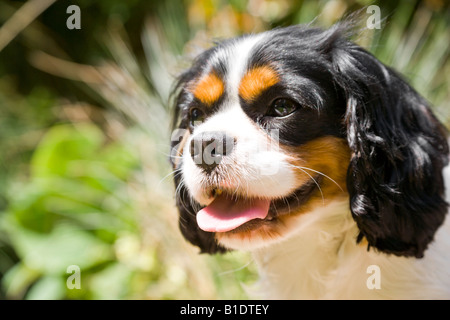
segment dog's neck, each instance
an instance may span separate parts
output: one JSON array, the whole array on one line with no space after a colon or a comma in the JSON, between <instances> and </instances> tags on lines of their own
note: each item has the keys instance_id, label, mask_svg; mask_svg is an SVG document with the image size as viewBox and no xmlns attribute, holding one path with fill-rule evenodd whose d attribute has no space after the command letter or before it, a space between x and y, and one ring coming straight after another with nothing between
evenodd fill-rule
<instances>
[{"instance_id":1,"label":"dog's neck","mask_svg":"<svg viewBox=\"0 0 450 320\"><path fill-rule=\"evenodd\" d=\"M260 279L255 286L249 288L249 295L256 298L274 299L436 299L447 297L450 293L450 278L445 276L448 272L447 254L450 249L450 221L449 217L436 234L434 242L429 246L423 259L400 257L379 252L373 249L367 250L367 242L355 243L359 231L350 213L348 199L343 199L301 216L300 228L291 237L267 247L254 251L253 255L259 270ZM373 267L378 268L380 275L380 287L373 286ZM450 188L447 188L447 197L450 201ZM447 177L449 183L450 173Z\"/></svg>"},{"instance_id":2,"label":"dog's neck","mask_svg":"<svg viewBox=\"0 0 450 320\"><path fill-rule=\"evenodd\" d=\"M322 298L325 294L326 286L343 250L355 250L358 230L350 214L348 199L342 199L331 203L325 207L303 215L301 219L300 227L294 235L280 242L253 252L254 257L259 269L260 279L257 290L265 298L292 298L296 299L309 298Z\"/></svg>"}]
</instances>

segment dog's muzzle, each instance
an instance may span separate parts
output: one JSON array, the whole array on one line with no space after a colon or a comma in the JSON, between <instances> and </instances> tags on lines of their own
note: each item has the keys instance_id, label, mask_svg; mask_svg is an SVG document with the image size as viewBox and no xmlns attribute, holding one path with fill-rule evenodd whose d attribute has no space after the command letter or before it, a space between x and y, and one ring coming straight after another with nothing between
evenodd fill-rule
<instances>
[{"instance_id":1,"label":"dog's muzzle","mask_svg":"<svg viewBox=\"0 0 450 320\"><path fill-rule=\"evenodd\" d=\"M225 156L229 156L232 152L236 143L236 138L221 131L212 131L210 132L204 132L194 135L191 141L190 148L190 154L195 164L209 174L215 169Z\"/></svg>"}]
</instances>

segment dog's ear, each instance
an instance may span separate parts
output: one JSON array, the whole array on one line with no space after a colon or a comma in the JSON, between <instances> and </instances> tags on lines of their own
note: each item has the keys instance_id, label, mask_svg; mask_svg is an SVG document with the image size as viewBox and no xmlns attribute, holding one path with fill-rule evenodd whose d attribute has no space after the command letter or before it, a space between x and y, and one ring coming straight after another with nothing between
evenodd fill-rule
<instances>
[{"instance_id":1,"label":"dog's ear","mask_svg":"<svg viewBox=\"0 0 450 320\"><path fill-rule=\"evenodd\" d=\"M174 171L174 178L176 203L179 213L179 227L181 232L186 239L194 245L199 247L202 253L207 253L211 254L218 253L222 253L228 250L221 246L216 241L214 233L204 231L199 228L196 219L196 214L201 207L190 195L182 180L181 167L182 169L182 155L185 141L187 136L189 135L188 126L180 111L186 103L186 92L183 88L187 81L194 77L193 72L190 70L181 76L174 90L173 95L175 98L175 103L172 127L174 129L171 140L171 147L170 162Z\"/></svg>"},{"instance_id":2,"label":"dog's ear","mask_svg":"<svg viewBox=\"0 0 450 320\"><path fill-rule=\"evenodd\" d=\"M383 252L404 256L422 257L428 245L433 239L435 232L442 223L448 208L444 196L443 168L448 164L448 147L446 130L433 115L425 100L395 72L384 65L368 52L355 44L332 35L326 49L332 63L332 73L336 86L346 101L346 111L345 120L348 142L352 152L352 158L348 169L347 184L352 215L361 231L356 241L360 242L365 236L369 245Z\"/></svg>"}]
</instances>

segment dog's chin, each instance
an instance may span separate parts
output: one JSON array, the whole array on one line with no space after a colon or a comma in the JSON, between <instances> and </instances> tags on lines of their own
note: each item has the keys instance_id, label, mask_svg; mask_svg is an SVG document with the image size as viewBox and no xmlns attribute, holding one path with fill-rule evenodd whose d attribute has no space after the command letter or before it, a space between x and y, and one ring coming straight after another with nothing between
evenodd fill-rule
<instances>
[{"instance_id":1,"label":"dog's chin","mask_svg":"<svg viewBox=\"0 0 450 320\"><path fill-rule=\"evenodd\" d=\"M239 201L247 203L244 207L246 211L256 211L256 208L246 208L252 206L247 204L249 203L256 207L262 207L268 212L261 212L253 218L246 218L244 223L230 222L224 222L217 227L206 228L205 231L214 232L217 242L226 248L252 251L259 248L269 246L274 243L281 241L290 235L298 224L298 217L308 210L314 202L323 201L319 187L322 180L322 176L316 176L285 196L270 199L264 198L248 198L234 194L230 191L224 190L220 190L220 197L230 199L228 200L220 200L216 202L235 202L231 205L236 205ZM217 199L216 191L213 190L214 199ZM208 207L212 207L215 200L213 200ZM198 219L201 228L205 228ZM240 219L240 217L233 217L233 219Z\"/></svg>"}]
</instances>

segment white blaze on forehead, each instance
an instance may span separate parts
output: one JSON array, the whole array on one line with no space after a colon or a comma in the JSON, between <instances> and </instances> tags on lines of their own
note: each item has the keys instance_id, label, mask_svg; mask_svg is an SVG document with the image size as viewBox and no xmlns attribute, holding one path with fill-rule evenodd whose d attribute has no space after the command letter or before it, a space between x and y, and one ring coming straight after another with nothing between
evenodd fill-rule
<instances>
[{"instance_id":1,"label":"white blaze on forehead","mask_svg":"<svg viewBox=\"0 0 450 320\"><path fill-rule=\"evenodd\" d=\"M258 43L262 41L264 37L264 33L261 34L247 36L240 39L225 49L219 50L216 54L216 58L217 58L225 62L227 72L225 76L225 82L227 97L232 103L239 103L239 86L242 78L247 70L248 64L252 51Z\"/></svg>"}]
</instances>

